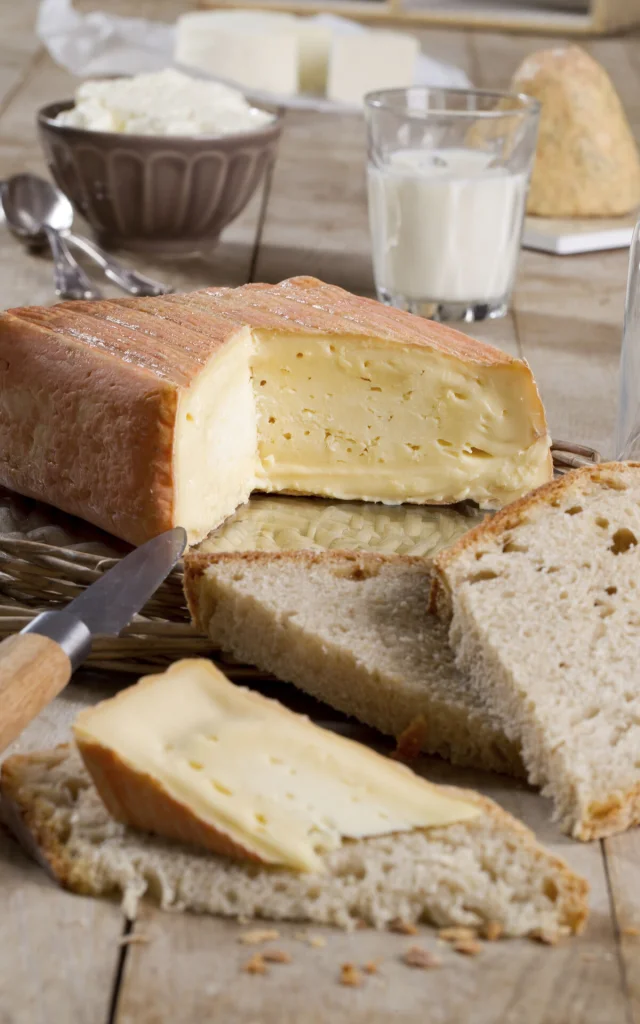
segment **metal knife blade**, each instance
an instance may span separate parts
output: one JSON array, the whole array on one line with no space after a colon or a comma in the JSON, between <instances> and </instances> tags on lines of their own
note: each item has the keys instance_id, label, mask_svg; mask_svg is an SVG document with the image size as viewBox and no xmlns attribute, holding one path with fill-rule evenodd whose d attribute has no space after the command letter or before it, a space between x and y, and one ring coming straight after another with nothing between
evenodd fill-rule
<instances>
[{"instance_id":1,"label":"metal knife blade","mask_svg":"<svg viewBox=\"0 0 640 1024\"><path fill-rule=\"evenodd\" d=\"M96 635L117 635L141 609L168 575L183 553L188 542L184 528L176 527L145 543L126 556L62 610L41 613L21 632L38 633L56 641L68 655L74 669L86 658L90 650L92 637Z\"/></svg>"},{"instance_id":2,"label":"metal knife blade","mask_svg":"<svg viewBox=\"0 0 640 1024\"><path fill-rule=\"evenodd\" d=\"M65 611L82 619L93 634L117 635L142 608L164 580L184 552L187 538L184 528L178 527L147 542L126 556L67 606Z\"/></svg>"}]
</instances>

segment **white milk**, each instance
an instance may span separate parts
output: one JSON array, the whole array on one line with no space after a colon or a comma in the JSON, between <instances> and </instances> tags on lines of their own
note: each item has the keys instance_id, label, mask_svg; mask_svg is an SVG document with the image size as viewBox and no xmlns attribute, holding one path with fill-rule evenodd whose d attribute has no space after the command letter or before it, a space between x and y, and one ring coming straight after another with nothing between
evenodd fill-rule
<instances>
[{"instance_id":1,"label":"white milk","mask_svg":"<svg viewBox=\"0 0 640 1024\"><path fill-rule=\"evenodd\" d=\"M488 303L504 298L510 290L518 253L527 185L527 173L513 173L503 167L490 167L491 154L472 149L453 148L437 150L403 149L391 154L390 163L381 168L369 166L369 212L373 245L373 260L378 291L415 300Z\"/></svg>"}]
</instances>

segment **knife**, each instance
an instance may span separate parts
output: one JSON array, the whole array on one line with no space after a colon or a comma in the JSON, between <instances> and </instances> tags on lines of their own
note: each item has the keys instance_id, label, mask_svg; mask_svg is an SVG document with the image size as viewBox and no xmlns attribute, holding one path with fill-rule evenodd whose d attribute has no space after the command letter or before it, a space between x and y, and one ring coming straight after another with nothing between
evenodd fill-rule
<instances>
[{"instance_id":1,"label":"knife","mask_svg":"<svg viewBox=\"0 0 640 1024\"><path fill-rule=\"evenodd\" d=\"M76 669L89 655L95 635L118 635L154 593L176 564L185 550L187 539L185 529L177 527L147 542L126 556L62 610L40 613L24 630L0 642L0 752L16 738L33 718L62 691Z\"/></svg>"}]
</instances>

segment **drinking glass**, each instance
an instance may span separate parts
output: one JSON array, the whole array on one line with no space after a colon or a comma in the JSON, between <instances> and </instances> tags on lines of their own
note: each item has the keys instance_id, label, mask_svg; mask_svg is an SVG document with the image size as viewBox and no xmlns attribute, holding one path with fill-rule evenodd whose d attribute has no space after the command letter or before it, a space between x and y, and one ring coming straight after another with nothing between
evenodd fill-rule
<instances>
[{"instance_id":1,"label":"drinking glass","mask_svg":"<svg viewBox=\"0 0 640 1024\"><path fill-rule=\"evenodd\" d=\"M640 222L637 223L633 235L630 250L622 345L620 362L619 395L615 443L615 458L621 460L640 461Z\"/></svg>"},{"instance_id":2,"label":"drinking glass","mask_svg":"<svg viewBox=\"0 0 640 1024\"><path fill-rule=\"evenodd\" d=\"M506 314L517 265L529 180L535 154L539 111L538 102L524 95L488 91L416 87L372 92L364 99L368 138L368 182L369 212L376 291L381 302L433 319L473 321Z\"/></svg>"}]
</instances>

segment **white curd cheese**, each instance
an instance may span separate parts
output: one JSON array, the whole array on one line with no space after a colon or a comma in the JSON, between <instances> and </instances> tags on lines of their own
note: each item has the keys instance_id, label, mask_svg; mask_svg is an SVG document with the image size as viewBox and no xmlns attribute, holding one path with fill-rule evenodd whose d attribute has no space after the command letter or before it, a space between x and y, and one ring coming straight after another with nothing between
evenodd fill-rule
<instances>
[{"instance_id":1,"label":"white curd cheese","mask_svg":"<svg viewBox=\"0 0 640 1024\"><path fill-rule=\"evenodd\" d=\"M84 82L76 91L74 107L57 115L56 124L98 131L159 136L226 135L259 128L273 121L274 115L251 106L240 91L219 83L198 80L171 69L158 72L141 74L134 77Z\"/></svg>"}]
</instances>

